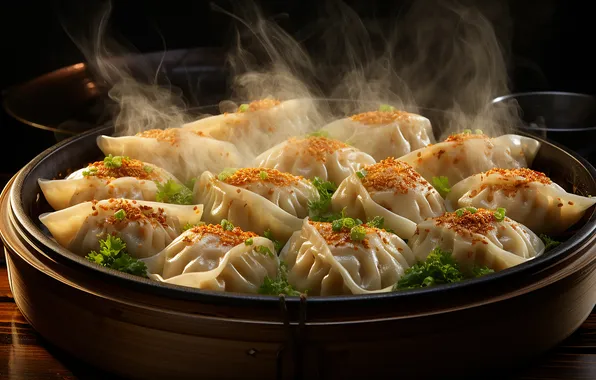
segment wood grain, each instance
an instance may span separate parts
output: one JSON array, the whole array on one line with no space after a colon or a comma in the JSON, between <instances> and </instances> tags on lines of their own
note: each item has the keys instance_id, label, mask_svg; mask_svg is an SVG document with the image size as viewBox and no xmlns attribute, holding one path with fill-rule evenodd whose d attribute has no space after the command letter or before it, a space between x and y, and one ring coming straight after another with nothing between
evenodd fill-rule
<instances>
[{"instance_id":1,"label":"wood grain","mask_svg":"<svg viewBox=\"0 0 596 380\"><path fill-rule=\"evenodd\" d=\"M73 358L50 345L37 335L21 314L13 301L8 284L6 268L0 268L0 379L35 379L92 380L106 378L116 379L115 377L99 371ZM555 349L508 377L511 380L581 380L596 379L596 308L578 331Z\"/></svg>"}]
</instances>

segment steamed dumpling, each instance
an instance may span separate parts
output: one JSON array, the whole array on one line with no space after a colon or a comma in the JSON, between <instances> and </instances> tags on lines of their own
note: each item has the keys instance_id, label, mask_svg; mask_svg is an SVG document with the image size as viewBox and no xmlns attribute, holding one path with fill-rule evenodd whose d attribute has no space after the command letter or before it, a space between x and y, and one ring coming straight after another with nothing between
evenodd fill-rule
<instances>
[{"instance_id":1,"label":"steamed dumpling","mask_svg":"<svg viewBox=\"0 0 596 380\"><path fill-rule=\"evenodd\" d=\"M475 265L482 266L498 271L517 265L533 258L543 253L545 246L541 239L534 233L526 227L493 211L484 209L475 209L469 210L464 209L451 213L446 213L440 217L429 219L420 223L414 236L407 241L417 260L424 261L430 252L437 247L444 251L451 252L453 257L464 268L470 268Z\"/></svg>"},{"instance_id":2,"label":"steamed dumpling","mask_svg":"<svg viewBox=\"0 0 596 380\"><path fill-rule=\"evenodd\" d=\"M97 144L105 155L111 154L115 156L126 156L150 163L163 168L185 183L208 169L217 172L227 167L240 167L243 159L240 153L233 144L200 135L192 131L179 128L170 128L164 130L156 129L144 131L132 136L111 137L102 135L97 137Z\"/></svg>"},{"instance_id":3,"label":"steamed dumpling","mask_svg":"<svg viewBox=\"0 0 596 380\"><path fill-rule=\"evenodd\" d=\"M99 251L99 239L104 239L109 234L118 235L126 245L128 253L135 258L149 257L161 251L181 233L184 226L188 224L196 224L200 222L203 209L203 205L177 205L154 202L119 199L109 199L98 201L84 202L61 210L40 215L39 219L47 227L51 234L59 244L80 256L85 256L91 251Z\"/></svg>"},{"instance_id":4,"label":"steamed dumpling","mask_svg":"<svg viewBox=\"0 0 596 380\"><path fill-rule=\"evenodd\" d=\"M596 198L590 198L568 193L542 173L525 168L518 169L494 169L467 178L453 186L446 199L448 207L453 210L459 208L472 206L478 208L506 208L508 217L524 225L537 234L557 235L562 233L578 221L590 207L596 204Z\"/></svg>"},{"instance_id":5,"label":"steamed dumpling","mask_svg":"<svg viewBox=\"0 0 596 380\"><path fill-rule=\"evenodd\" d=\"M376 163L372 156L346 144L340 141L321 136L310 136L303 138L291 138L268 150L257 157L254 162L257 167L271 168L312 179L316 177L338 184L350 175L359 170L364 166Z\"/></svg>"},{"instance_id":6,"label":"steamed dumpling","mask_svg":"<svg viewBox=\"0 0 596 380\"><path fill-rule=\"evenodd\" d=\"M303 218L309 215L308 202L320 200L319 193L313 185L306 179L273 169L261 168L247 168L225 173L216 176L210 172L204 172L194 186L194 197L195 203L204 205L206 210L204 217L206 222L216 224L225 219L245 230L250 230L262 235L269 229L276 240L286 241L292 233L300 228Z\"/></svg>"},{"instance_id":7,"label":"steamed dumpling","mask_svg":"<svg viewBox=\"0 0 596 380\"><path fill-rule=\"evenodd\" d=\"M308 295L341 295L389 292L409 267L415 263L414 256L405 242L396 235L383 230L365 225L361 225L351 229L345 227L335 232L332 223L313 222L306 218L300 231L295 232L282 250L279 258L287 264L287 277L289 284L301 291L308 291ZM360 229L354 232L354 228Z\"/></svg>"},{"instance_id":8,"label":"steamed dumpling","mask_svg":"<svg viewBox=\"0 0 596 380\"><path fill-rule=\"evenodd\" d=\"M172 181L180 186L183 186L173 175L155 165L126 157L116 156L110 156L101 161L90 163L87 167L75 171L64 179L54 180L39 179L38 183L48 203L57 211L73 205L87 201L115 198L122 198L138 200L156 201L156 197L158 190L157 183L162 184Z\"/></svg>"},{"instance_id":9,"label":"steamed dumpling","mask_svg":"<svg viewBox=\"0 0 596 380\"><path fill-rule=\"evenodd\" d=\"M435 141L430 121L422 116L402 111L392 110L388 111L376 111L357 114L350 117L337 120L323 127L322 131L326 131L330 137L349 143L358 149L371 155L375 160L379 161L389 157L400 157L414 150L427 146Z\"/></svg>"},{"instance_id":10,"label":"steamed dumpling","mask_svg":"<svg viewBox=\"0 0 596 380\"><path fill-rule=\"evenodd\" d=\"M393 230L401 237L406 239L413 235L417 224L425 219L442 215L445 211L443 200L437 191L408 164L391 157L376 164L365 167L362 171L352 175L342 182L332 198L332 207L334 211L338 212L344 209L347 215L364 220L369 220L376 216L382 216L387 227Z\"/></svg>"},{"instance_id":11,"label":"steamed dumpling","mask_svg":"<svg viewBox=\"0 0 596 380\"><path fill-rule=\"evenodd\" d=\"M240 149L243 154L253 157L276 144L292 136L301 135L312 129L313 117L315 109L311 99L294 99L281 102L275 99L266 98L241 105L236 112L207 117L184 125L183 128L211 137L218 140L230 142Z\"/></svg>"},{"instance_id":12,"label":"steamed dumpling","mask_svg":"<svg viewBox=\"0 0 596 380\"><path fill-rule=\"evenodd\" d=\"M432 182L432 177L447 176L450 186L472 175L495 168L511 169L530 166L540 146L537 140L527 137L510 134L494 138L490 138L483 134L460 133L449 137L444 141L412 152L398 159L408 163L428 181Z\"/></svg>"},{"instance_id":13,"label":"steamed dumpling","mask_svg":"<svg viewBox=\"0 0 596 380\"><path fill-rule=\"evenodd\" d=\"M187 230L157 255L142 260L147 266L149 278L162 282L208 290L247 293L256 293L266 277L277 278L279 269L279 260L272 241L251 232L246 232L238 227L225 228L220 225L201 225Z\"/></svg>"}]
</instances>

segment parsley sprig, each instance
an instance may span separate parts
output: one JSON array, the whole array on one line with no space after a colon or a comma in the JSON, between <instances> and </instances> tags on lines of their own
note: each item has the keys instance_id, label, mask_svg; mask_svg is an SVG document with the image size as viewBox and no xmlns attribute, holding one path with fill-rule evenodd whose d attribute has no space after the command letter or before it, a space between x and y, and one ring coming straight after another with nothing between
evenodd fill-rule
<instances>
[{"instance_id":1,"label":"parsley sprig","mask_svg":"<svg viewBox=\"0 0 596 380\"><path fill-rule=\"evenodd\" d=\"M451 190L448 177L444 176L441 176L437 177L432 177L431 181L434 188L438 191L441 196L441 197L445 198L447 195Z\"/></svg>"},{"instance_id":2,"label":"parsley sprig","mask_svg":"<svg viewBox=\"0 0 596 380\"><path fill-rule=\"evenodd\" d=\"M99 252L91 251L86 257L87 260L96 264L123 272L142 277L147 277L147 268L144 262L138 260L130 256L126 251L126 244L118 237L108 234L105 240L99 240L100 248Z\"/></svg>"},{"instance_id":3,"label":"parsley sprig","mask_svg":"<svg viewBox=\"0 0 596 380\"><path fill-rule=\"evenodd\" d=\"M329 210L331 203L331 199L334 193L337 189L337 186L332 182L328 181L324 181L318 177L316 177L311 181L319 194L319 200L311 200L308 202L309 212L309 216L311 220L320 222L331 221L337 219L337 215L333 215Z\"/></svg>"},{"instance_id":4,"label":"parsley sprig","mask_svg":"<svg viewBox=\"0 0 596 380\"><path fill-rule=\"evenodd\" d=\"M163 183L156 182L158 190L156 196L156 201L159 202L184 205L189 205L193 204L193 195L191 190L185 186L178 183L171 179Z\"/></svg>"},{"instance_id":5,"label":"parsley sprig","mask_svg":"<svg viewBox=\"0 0 596 380\"><path fill-rule=\"evenodd\" d=\"M273 295L277 296L281 294L291 296L300 296L301 292L294 289L289 283L287 277L287 266L282 260L280 263L279 273L277 278L273 279L268 276L265 277L263 283L259 288L258 293L266 295Z\"/></svg>"}]
</instances>

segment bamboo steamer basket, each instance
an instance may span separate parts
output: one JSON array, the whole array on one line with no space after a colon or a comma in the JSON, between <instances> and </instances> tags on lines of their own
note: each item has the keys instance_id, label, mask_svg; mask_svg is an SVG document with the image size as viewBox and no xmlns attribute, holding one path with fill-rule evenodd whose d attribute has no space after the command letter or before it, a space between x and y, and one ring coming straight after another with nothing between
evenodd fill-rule
<instances>
[{"instance_id":1,"label":"bamboo steamer basket","mask_svg":"<svg viewBox=\"0 0 596 380\"><path fill-rule=\"evenodd\" d=\"M0 233L4 243L10 285L16 303L31 325L49 342L83 361L114 374L137 379L237 378L284 379L407 378L442 378L493 375L515 367L551 348L573 333L588 316L596 303L596 216L593 207L571 232L568 240L543 256L493 275L463 282L419 290L360 296L322 297L280 297L211 292L154 282L97 266L57 245L42 228L36 217L49 208L37 184L37 177L49 178L72 167L80 167L102 155L95 143L96 135L113 133L112 127L101 127L66 140L40 154L18 173L5 188L0 198ZM542 145L533 165L569 191L573 189L584 194L596 194L596 170L583 159L556 144L541 139Z\"/></svg>"}]
</instances>

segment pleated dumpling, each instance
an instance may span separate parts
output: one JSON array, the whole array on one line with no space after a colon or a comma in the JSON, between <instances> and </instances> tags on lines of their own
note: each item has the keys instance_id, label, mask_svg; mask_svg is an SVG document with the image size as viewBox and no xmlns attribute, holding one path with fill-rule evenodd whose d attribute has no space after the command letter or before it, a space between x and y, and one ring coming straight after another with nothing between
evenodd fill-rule
<instances>
[{"instance_id":1,"label":"pleated dumpling","mask_svg":"<svg viewBox=\"0 0 596 380\"><path fill-rule=\"evenodd\" d=\"M372 156L342 142L322 136L313 135L302 138L291 138L264 152L255 159L253 166L271 168L312 179L317 178L338 184L350 175L361 169L364 165L370 165L376 163Z\"/></svg>"},{"instance_id":2,"label":"pleated dumpling","mask_svg":"<svg viewBox=\"0 0 596 380\"><path fill-rule=\"evenodd\" d=\"M277 278L279 269L279 260L272 241L251 232L247 232L228 223L222 223L217 225L209 224L194 227L186 231L177 238L162 251L154 256L142 260L147 266L149 278L162 282L202 289L209 290L245 293L258 293L259 288L264 281L265 277Z\"/></svg>"},{"instance_id":3,"label":"pleated dumpling","mask_svg":"<svg viewBox=\"0 0 596 380\"><path fill-rule=\"evenodd\" d=\"M187 204L192 204L192 192L171 174L155 165L126 157L109 155L104 160L91 163L86 167L78 170L69 175L64 179L51 180L39 179L38 183L48 203L57 211L73 205L87 201L117 198L152 201L164 201L158 194L160 186L174 187L185 192L188 196L179 199Z\"/></svg>"},{"instance_id":4,"label":"pleated dumpling","mask_svg":"<svg viewBox=\"0 0 596 380\"><path fill-rule=\"evenodd\" d=\"M530 166L540 146L539 141L531 138L512 134L491 138L481 133L474 134L470 133L461 133L450 136L444 141L412 152L398 159L408 163L429 182L433 183L433 177L447 177L450 186L472 175L496 168L510 169Z\"/></svg>"},{"instance_id":5,"label":"pleated dumpling","mask_svg":"<svg viewBox=\"0 0 596 380\"><path fill-rule=\"evenodd\" d=\"M379 161L388 157L399 157L435 142L432 127L430 121L422 116L390 108L382 110L357 114L350 117L334 121L323 127L321 131L326 131L330 137L343 141L371 155L375 160Z\"/></svg>"},{"instance_id":6,"label":"pleated dumpling","mask_svg":"<svg viewBox=\"0 0 596 380\"><path fill-rule=\"evenodd\" d=\"M332 209L337 212L344 210L347 215L364 220L369 220L376 216L382 216L386 227L395 231L400 237L407 239L413 235L417 224L426 219L442 215L445 211L443 199L433 187L408 164L390 157L373 165L369 166L345 179L339 186L332 198Z\"/></svg>"},{"instance_id":7,"label":"pleated dumpling","mask_svg":"<svg viewBox=\"0 0 596 380\"><path fill-rule=\"evenodd\" d=\"M114 137L102 135L97 137L97 144L105 155L111 154L115 156L126 156L151 163L166 170L185 183L207 170L218 172L227 167L239 167L243 161L243 157L233 144L200 135L192 131L179 128L171 128L163 130L157 129L144 131L132 136L126 136Z\"/></svg>"},{"instance_id":8,"label":"pleated dumpling","mask_svg":"<svg viewBox=\"0 0 596 380\"><path fill-rule=\"evenodd\" d=\"M195 184L194 191L194 199L196 204L203 204L206 210L204 217L206 222L215 224L225 219L245 230L250 230L262 236L269 229L275 238L285 242L295 230L300 229L302 219L309 215L309 203L320 199L319 193L312 183L306 179L273 169L261 168L246 168L242 169L225 171L216 176L210 172L204 172Z\"/></svg>"},{"instance_id":9,"label":"pleated dumpling","mask_svg":"<svg viewBox=\"0 0 596 380\"><path fill-rule=\"evenodd\" d=\"M85 256L91 251L99 251L99 239L104 239L109 234L118 236L126 245L128 253L135 258L149 257L161 251L181 233L185 225L193 225L200 222L203 209L203 205L177 205L154 202L118 199L85 202L57 211L42 214L39 218L57 242L64 247L78 255Z\"/></svg>"},{"instance_id":10,"label":"pleated dumpling","mask_svg":"<svg viewBox=\"0 0 596 380\"><path fill-rule=\"evenodd\" d=\"M455 212L445 214L439 217L426 220L419 224L415 235L407 241L417 260L424 261L430 252L437 248L447 252L451 252L453 258L465 269L469 269L475 266L486 267L498 271L517 265L544 253L545 246L541 239L525 226L514 221L504 215L504 210L471 209L459 209Z\"/></svg>"},{"instance_id":11,"label":"pleated dumpling","mask_svg":"<svg viewBox=\"0 0 596 380\"><path fill-rule=\"evenodd\" d=\"M568 193L560 186L552 181L543 173L524 168L518 169L494 169L466 178L453 186L446 199L448 207L453 210L464 207L470 207L495 209L500 207L507 209L507 216L531 229L535 234L559 235L580 220L586 211L596 203L596 199Z\"/></svg>"},{"instance_id":12,"label":"pleated dumpling","mask_svg":"<svg viewBox=\"0 0 596 380\"><path fill-rule=\"evenodd\" d=\"M268 98L267 98L240 105L237 111L208 117L183 125L183 128L212 137L218 140L230 142L240 149L243 154L253 157L278 143L283 141L290 137L304 134L313 128L315 109L312 99L295 99L284 101Z\"/></svg>"},{"instance_id":13,"label":"pleated dumpling","mask_svg":"<svg viewBox=\"0 0 596 380\"><path fill-rule=\"evenodd\" d=\"M348 218L336 220L332 223L314 222L306 218L303 223L302 229L294 233L282 250L280 258L287 266L287 280L292 287L300 291L307 291L309 295L319 295L323 296L334 295L364 294L384 292L389 292L409 267L415 263L414 256L405 242L396 235L382 229L363 224L358 225L356 220Z\"/></svg>"}]
</instances>

